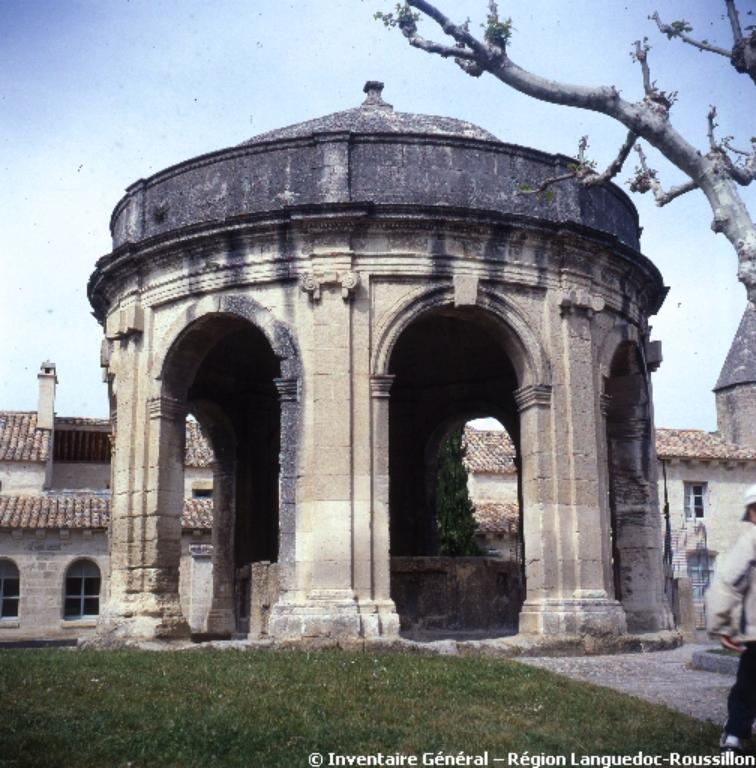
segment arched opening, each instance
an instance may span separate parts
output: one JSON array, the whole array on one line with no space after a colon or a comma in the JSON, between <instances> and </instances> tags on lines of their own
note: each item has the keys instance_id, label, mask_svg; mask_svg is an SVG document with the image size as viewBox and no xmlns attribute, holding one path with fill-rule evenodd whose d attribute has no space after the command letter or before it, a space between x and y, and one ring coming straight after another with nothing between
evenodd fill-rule
<instances>
[{"instance_id":1,"label":"arched opening","mask_svg":"<svg viewBox=\"0 0 756 768\"><path fill-rule=\"evenodd\" d=\"M514 394L519 382L497 318L481 308L444 307L426 313L407 326L396 341L389 362L389 372L394 376L389 405L389 482L391 590L404 632L413 634L473 632L495 634L514 633L524 591L521 564L481 551L468 557L449 557L442 555L439 522L438 475L442 447L451 435L458 434L472 418L494 417L512 437L513 463L518 464L519 420Z\"/></svg>"},{"instance_id":2,"label":"arched opening","mask_svg":"<svg viewBox=\"0 0 756 768\"><path fill-rule=\"evenodd\" d=\"M662 589L661 554L651 400L647 376L641 352L636 342L626 341L619 345L613 356L608 376L605 380L609 507L611 522L611 576L609 580L614 586L614 597L621 602L627 616L628 630L635 631L659 629L658 594Z\"/></svg>"},{"instance_id":3,"label":"arched opening","mask_svg":"<svg viewBox=\"0 0 756 768\"><path fill-rule=\"evenodd\" d=\"M17 619L19 615L20 587L19 571L15 563L9 559L0 559L0 620L7 619Z\"/></svg>"},{"instance_id":4,"label":"arched opening","mask_svg":"<svg viewBox=\"0 0 756 768\"><path fill-rule=\"evenodd\" d=\"M100 614L100 607L101 576L99 567L91 560L82 559L73 562L68 568L65 575L64 590L64 619L71 620L94 619Z\"/></svg>"},{"instance_id":5,"label":"arched opening","mask_svg":"<svg viewBox=\"0 0 756 768\"><path fill-rule=\"evenodd\" d=\"M263 332L248 321L232 315L217 314L202 317L191 325L174 345L166 361L163 376L165 394L182 405L177 411L182 437L185 429L184 414L189 413L197 420L212 452L212 483L197 483L195 502L202 506L202 495L211 489L213 514L212 529L212 594L205 631L211 635L248 634L250 627L250 601L253 563L273 564L278 560L279 538L279 501L280 407L276 381L280 375L280 363ZM187 495L187 487L181 482L182 495Z\"/></svg>"}]
</instances>

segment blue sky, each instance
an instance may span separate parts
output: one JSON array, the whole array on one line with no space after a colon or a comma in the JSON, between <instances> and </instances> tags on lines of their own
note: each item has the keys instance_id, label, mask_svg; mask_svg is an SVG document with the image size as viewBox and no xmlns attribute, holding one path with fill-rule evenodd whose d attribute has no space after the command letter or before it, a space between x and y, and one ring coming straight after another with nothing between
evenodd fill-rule
<instances>
[{"instance_id":1,"label":"blue sky","mask_svg":"<svg viewBox=\"0 0 756 768\"><path fill-rule=\"evenodd\" d=\"M542 104L510 91L489 76L472 80L450 63L408 48L401 36L387 31L371 16L394 3L377 0L219 1L135 0L0 0L0 297L0 409L36 408L36 372L41 359L55 359L59 373L57 412L62 415L106 415L107 403L98 365L100 328L91 316L84 289L96 259L110 250L108 224L111 210L131 182L191 156L235 144L269 129L358 105L365 79L385 81L384 96L397 110L454 116L479 124L506 141L572 154L581 135L590 134L590 154L603 164L613 157L625 130L599 115ZM646 16L657 8L664 19L689 18L699 36L727 45L730 33L719 2L583 0L522 0L499 3L516 27L511 53L519 64L556 79L589 84L615 84L628 99L642 96L640 72L628 56L633 41L646 34L650 38L652 75L663 89L680 91L672 122L695 144L705 149L707 105L718 105L722 133L734 134L744 145L754 132L754 86L725 61L663 38ZM735 278L736 259L725 239L710 232L710 213L701 195L693 192L659 212L648 198L633 196L644 226L643 251L658 264L671 290L665 306L651 324L664 346L665 361L654 377L657 425L715 429L712 388L745 305L745 293ZM471 16L474 28L485 15L485 0L439 0L439 5L460 19ZM680 182L681 175L649 150L665 186ZM744 24L754 22L745 13L756 5L739 2ZM753 190L748 191L751 210L756 208Z\"/></svg>"}]
</instances>

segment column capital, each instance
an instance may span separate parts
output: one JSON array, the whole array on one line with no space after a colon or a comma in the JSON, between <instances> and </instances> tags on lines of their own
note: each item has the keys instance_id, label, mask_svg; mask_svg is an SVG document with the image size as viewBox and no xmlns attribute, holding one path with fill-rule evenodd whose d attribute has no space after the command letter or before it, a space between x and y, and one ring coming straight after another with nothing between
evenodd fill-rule
<instances>
[{"instance_id":1,"label":"column capital","mask_svg":"<svg viewBox=\"0 0 756 768\"><path fill-rule=\"evenodd\" d=\"M174 398L162 396L148 399L147 404L148 417L151 419L173 419L186 418L187 410L185 403Z\"/></svg>"},{"instance_id":2,"label":"column capital","mask_svg":"<svg viewBox=\"0 0 756 768\"><path fill-rule=\"evenodd\" d=\"M521 387L514 391L514 397L520 413L532 407L550 407L552 389L551 385L543 384L536 384Z\"/></svg>"},{"instance_id":3,"label":"column capital","mask_svg":"<svg viewBox=\"0 0 756 768\"><path fill-rule=\"evenodd\" d=\"M607 416L612 402L612 395L605 393L601 393L599 396L599 401L600 411L603 416Z\"/></svg>"},{"instance_id":4,"label":"column capital","mask_svg":"<svg viewBox=\"0 0 756 768\"><path fill-rule=\"evenodd\" d=\"M286 401L297 401L299 396L299 378L295 377L285 378L276 378L273 380L279 395L279 400L283 402Z\"/></svg>"},{"instance_id":5,"label":"column capital","mask_svg":"<svg viewBox=\"0 0 756 768\"><path fill-rule=\"evenodd\" d=\"M563 292L559 302L559 307L562 317L566 317L572 315L581 314L590 319L605 308L606 304L603 298L594 295L584 289L568 289Z\"/></svg>"},{"instance_id":6,"label":"column capital","mask_svg":"<svg viewBox=\"0 0 756 768\"><path fill-rule=\"evenodd\" d=\"M391 374L379 374L370 377L370 389L371 397L376 398L389 398L390 394L390 391L395 379L395 375Z\"/></svg>"},{"instance_id":7,"label":"column capital","mask_svg":"<svg viewBox=\"0 0 756 768\"><path fill-rule=\"evenodd\" d=\"M321 290L324 285L333 285L340 286L343 300L349 301L360 284L361 279L358 272L351 270L340 272L335 270L331 272L302 272L299 276L299 285L301 290L309 295L311 301L316 302L321 299Z\"/></svg>"}]
</instances>

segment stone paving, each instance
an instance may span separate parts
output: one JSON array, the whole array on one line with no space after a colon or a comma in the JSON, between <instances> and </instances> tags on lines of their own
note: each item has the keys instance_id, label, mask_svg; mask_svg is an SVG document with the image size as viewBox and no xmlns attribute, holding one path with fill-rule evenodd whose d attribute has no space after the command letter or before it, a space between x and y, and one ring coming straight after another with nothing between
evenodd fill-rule
<instances>
[{"instance_id":1,"label":"stone paving","mask_svg":"<svg viewBox=\"0 0 756 768\"><path fill-rule=\"evenodd\" d=\"M654 703L659 703L698 719L711 721L720 726L726 720L726 697L734 681L733 676L691 669L690 664L694 652L717 646L687 644L671 650L642 653L571 657L519 657L518 662L545 669L582 681L614 689Z\"/></svg>"}]
</instances>

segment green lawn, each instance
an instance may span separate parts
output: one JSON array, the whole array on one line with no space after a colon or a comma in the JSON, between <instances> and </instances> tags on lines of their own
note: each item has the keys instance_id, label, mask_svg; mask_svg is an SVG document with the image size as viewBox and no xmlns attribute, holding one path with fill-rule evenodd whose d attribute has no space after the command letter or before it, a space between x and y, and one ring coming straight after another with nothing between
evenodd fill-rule
<instances>
[{"instance_id":1,"label":"green lawn","mask_svg":"<svg viewBox=\"0 0 756 768\"><path fill-rule=\"evenodd\" d=\"M0 650L0 766L66 766L108 768L112 766L305 767L311 752L340 754L459 752L504 757L510 752L561 754L656 753L711 754L719 730L661 707L504 660L322 651L313 653L217 651L172 652L37 650Z\"/></svg>"}]
</instances>

